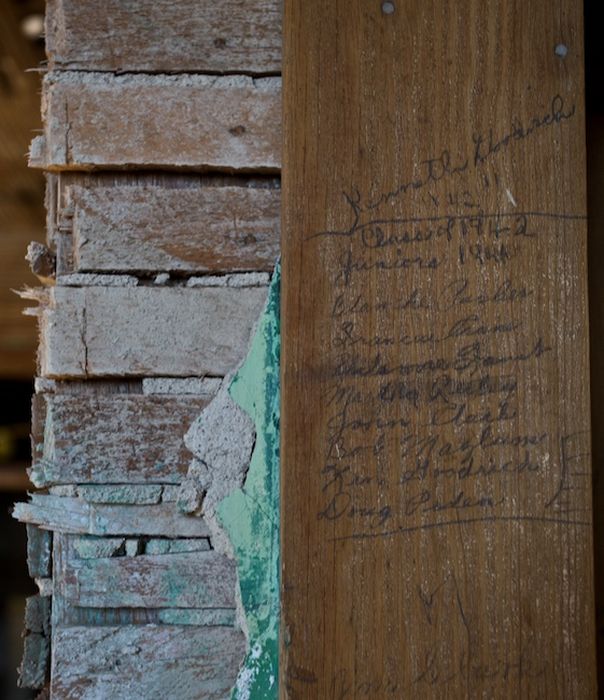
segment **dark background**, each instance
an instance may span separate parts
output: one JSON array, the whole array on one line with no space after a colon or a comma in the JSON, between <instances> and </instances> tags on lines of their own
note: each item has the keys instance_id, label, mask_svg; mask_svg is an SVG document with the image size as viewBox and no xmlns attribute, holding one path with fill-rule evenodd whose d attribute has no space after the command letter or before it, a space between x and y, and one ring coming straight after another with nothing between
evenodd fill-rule
<instances>
[{"instance_id":1,"label":"dark background","mask_svg":"<svg viewBox=\"0 0 604 700\"><path fill-rule=\"evenodd\" d=\"M34 697L33 691L17 688L17 669L22 651L22 632L25 596L36 593L36 587L27 574L25 528L10 517L12 503L25 498L29 482L26 474L30 453L29 439L30 399L32 393L37 337L35 319L21 315L24 304L11 290L37 284L24 259L27 244L33 240L44 241L44 179L41 173L28 169L26 156L30 140L40 128L40 78L39 69L45 60L43 38L34 32L44 11L44 0L0 0L0 700L27 700Z\"/></svg>"}]
</instances>

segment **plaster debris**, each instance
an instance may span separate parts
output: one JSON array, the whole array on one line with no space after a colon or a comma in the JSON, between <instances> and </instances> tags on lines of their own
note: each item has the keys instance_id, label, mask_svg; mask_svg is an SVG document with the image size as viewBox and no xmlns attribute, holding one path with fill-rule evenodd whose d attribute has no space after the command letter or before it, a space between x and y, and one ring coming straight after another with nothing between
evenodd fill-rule
<instances>
[{"instance_id":1,"label":"plaster debris","mask_svg":"<svg viewBox=\"0 0 604 700\"><path fill-rule=\"evenodd\" d=\"M137 556L140 552L139 553L140 548L138 539L127 539L125 545L125 552L126 556L131 557Z\"/></svg>"},{"instance_id":2,"label":"plaster debris","mask_svg":"<svg viewBox=\"0 0 604 700\"><path fill-rule=\"evenodd\" d=\"M170 484L166 484L163 489L162 496L162 503L172 503L178 501L181 488L181 485Z\"/></svg>"},{"instance_id":3,"label":"plaster debris","mask_svg":"<svg viewBox=\"0 0 604 700\"><path fill-rule=\"evenodd\" d=\"M247 635L248 651L231 694L232 700L250 700L256 697L276 698L277 687L279 608L279 480L278 454L279 432L279 272L277 268L270 287L266 307L258 322L249 352L233 378L226 377L217 395L192 425L185 438L185 445L195 454L181 488L180 507L188 512L200 512L208 524L214 548L236 560L238 577L237 598L237 624Z\"/></svg>"},{"instance_id":4,"label":"plaster debris","mask_svg":"<svg viewBox=\"0 0 604 700\"><path fill-rule=\"evenodd\" d=\"M42 377L36 377L34 381L34 385L35 393L52 393L56 390L57 382L53 380Z\"/></svg>"},{"instance_id":5,"label":"plaster debris","mask_svg":"<svg viewBox=\"0 0 604 700\"><path fill-rule=\"evenodd\" d=\"M201 515L202 502L206 492L199 482L194 472L190 471L190 475L182 483L178 496L178 506L182 513L189 515Z\"/></svg>"},{"instance_id":6,"label":"plaster debris","mask_svg":"<svg viewBox=\"0 0 604 700\"><path fill-rule=\"evenodd\" d=\"M77 273L69 273L71 274L62 275L57 278L57 284L62 286L85 287L134 287L138 286L138 280L135 276L127 275L93 274Z\"/></svg>"},{"instance_id":7,"label":"plaster debris","mask_svg":"<svg viewBox=\"0 0 604 700\"><path fill-rule=\"evenodd\" d=\"M83 559L90 559L110 557L123 553L125 544L125 538L120 538L85 536L73 538L73 549L76 557Z\"/></svg>"},{"instance_id":8,"label":"plaster debris","mask_svg":"<svg viewBox=\"0 0 604 700\"><path fill-rule=\"evenodd\" d=\"M144 546L144 553L148 555L176 554L183 553L207 551L211 550L209 539L202 538L188 539L174 539L159 538L148 540Z\"/></svg>"},{"instance_id":9,"label":"plaster debris","mask_svg":"<svg viewBox=\"0 0 604 700\"><path fill-rule=\"evenodd\" d=\"M229 275L227 285L230 287L254 287L267 286L270 281L270 277L268 273L264 272L252 272L250 273Z\"/></svg>"},{"instance_id":10,"label":"plaster debris","mask_svg":"<svg viewBox=\"0 0 604 700\"><path fill-rule=\"evenodd\" d=\"M38 277L44 284L54 284L56 272L56 256L47 246L39 242L33 241L28 246L25 258L29 263L32 273Z\"/></svg>"},{"instance_id":11,"label":"plaster debris","mask_svg":"<svg viewBox=\"0 0 604 700\"><path fill-rule=\"evenodd\" d=\"M206 275L208 276L196 277L192 277L187 280L186 286L190 288L199 287L227 287L227 275L218 276L214 275Z\"/></svg>"},{"instance_id":12,"label":"plaster debris","mask_svg":"<svg viewBox=\"0 0 604 700\"><path fill-rule=\"evenodd\" d=\"M211 378L193 377L183 378L166 377L162 378L143 378L142 385L143 394L148 395L167 395L165 394L211 396L216 394L222 382L221 378Z\"/></svg>"},{"instance_id":13,"label":"plaster debris","mask_svg":"<svg viewBox=\"0 0 604 700\"><path fill-rule=\"evenodd\" d=\"M77 486L77 496L90 503L123 504L135 504L139 505L156 504L160 502L162 493L162 485L154 484L149 485L135 484L107 485L91 484Z\"/></svg>"},{"instance_id":14,"label":"plaster debris","mask_svg":"<svg viewBox=\"0 0 604 700\"><path fill-rule=\"evenodd\" d=\"M247 273L231 274L218 276L212 275L191 277L187 281L187 287L226 287L235 288L258 287L264 287L268 285L270 281L270 275L266 272L251 272Z\"/></svg>"},{"instance_id":15,"label":"plaster debris","mask_svg":"<svg viewBox=\"0 0 604 700\"><path fill-rule=\"evenodd\" d=\"M248 355L230 384L229 391L234 401L253 418L256 428L256 440L249 468L243 486L229 494L216 508L217 518L230 542L236 559L239 585L238 620L248 639L248 652L231 695L232 700L253 700L258 697L277 698L278 690L275 680L278 675L278 633L280 621L279 566L279 416L280 390L279 384L280 332L279 318L280 296L280 270L278 265L269 290L266 308L260 320Z\"/></svg>"},{"instance_id":16,"label":"plaster debris","mask_svg":"<svg viewBox=\"0 0 604 700\"><path fill-rule=\"evenodd\" d=\"M168 273L160 273L154 278L153 283L156 285L163 285L167 284L170 280L170 274Z\"/></svg>"},{"instance_id":17,"label":"plaster debris","mask_svg":"<svg viewBox=\"0 0 604 700\"><path fill-rule=\"evenodd\" d=\"M158 618L162 624L181 625L208 626L224 626L233 627L235 624L235 608L215 608L213 609L167 609L159 611Z\"/></svg>"},{"instance_id":18,"label":"plaster debris","mask_svg":"<svg viewBox=\"0 0 604 700\"><path fill-rule=\"evenodd\" d=\"M53 496L66 497L76 497L78 494L78 486L71 484L63 484L59 485L55 485L48 488L48 492Z\"/></svg>"},{"instance_id":19,"label":"plaster debris","mask_svg":"<svg viewBox=\"0 0 604 700\"><path fill-rule=\"evenodd\" d=\"M50 578L34 578L35 582L38 587L40 596L47 597L52 596L53 588L53 580Z\"/></svg>"},{"instance_id":20,"label":"plaster debris","mask_svg":"<svg viewBox=\"0 0 604 700\"><path fill-rule=\"evenodd\" d=\"M249 464L255 438L255 428L252 420L231 398L228 389L231 380L225 379L217 395L192 424L184 439L185 445L195 456L191 463L187 476L181 487L179 506L185 512L189 513L198 511L203 498L202 511L208 523L213 519L216 505L228 494L241 486ZM230 552L230 546L225 541L223 551ZM216 534L220 537L220 528Z\"/></svg>"}]
</instances>

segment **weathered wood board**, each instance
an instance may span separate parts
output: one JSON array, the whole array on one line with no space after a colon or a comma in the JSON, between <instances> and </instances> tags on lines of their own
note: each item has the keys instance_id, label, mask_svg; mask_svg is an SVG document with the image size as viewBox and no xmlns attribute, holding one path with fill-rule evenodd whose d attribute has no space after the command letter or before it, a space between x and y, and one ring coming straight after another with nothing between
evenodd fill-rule
<instances>
[{"instance_id":1,"label":"weathered wood board","mask_svg":"<svg viewBox=\"0 0 604 700\"><path fill-rule=\"evenodd\" d=\"M48 636L50 628L50 602L49 598L38 595L26 597L25 620L25 631L42 634Z\"/></svg>"},{"instance_id":2,"label":"weathered wood board","mask_svg":"<svg viewBox=\"0 0 604 700\"><path fill-rule=\"evenodd\" d=\"M74 700L97 700L101 698L144 698L148 700L164 700L169 697L185 700L220 700L227 697L235 681L240 660L245 652L245 637L241 632L225 627L206 627L141 625L113 627L73 627L54 629L52 643L51 696L55 698L70 698Z\"/></svg>"},{"instance_id":3,"label":"weathered wood board","mask_svg":"<svg viewBox=\"0 0 604 700\"><path fill-rule=\"evenodd\" d=\"M438 1L321 3L296 0L285 5L284 83L282 445L282 697L391 697L596 698L595 675L586 257L582 4L577 0L444 3Z\"/></svg>"},{"instance_id":4,"label":"weathered wood board","mask_svg":"<svg viewBox=\"0 0 604 700\"><path fill-rule=\"evenodd\" d=\"M96 558L68 558L59 577L55 574L55 592L63 596L70 604L82 607L107 608L235 608L236 573L234 561L213 551L185 553Z\"/></svg>"},{"instance_id":5,"label":"weathered wood board","mask_svg":"<svg viewBox=\"0 0 604 700\"><path fill-rule=\"evenodd\" d=\"M37 137L32 144L29 165L50 170L89 170L103 168L180 168L198 170L277 172L280 166L280 104L281 82L279 77L253 78L246 76L170 75L120 75L71 71L47 74L43 86L44 136Z\"/></svg>"},{"instance_id":6,"label":"weathered wood board","mask_svg":"<svg viewBox=\"0 0 604 700\"><path fill-rule=\"evenodd\" d=\"M40 309L41 345L39 355L41 375L52 378L70 377L179 376L183 377L208 375L221 376L234 369L244 356L252 329L261 312L266 299L266 288L168 288L144 286L131 288L92 287L80 288L57 287L49 291L50 301Z\"/></svg>"},{"instance_id":7,"label":"weathered wood board","mask_svg":"<svg viewBox=\"0 0 604 700\"><path fill-rule=\"evenodd\" d=\"M37 487L53 484L86 483L103 484L180 483L192 457L184 446L183 437L188 428L208 402L209 398L132 395L76 396L57 394L39 394L33 399L34 423L38 433L34 438L43 442L43 448L37 450L30 476Z\"/></svg>"},{"instance_id":8,"label":"weathered wood board","mask_svg":"<svg viewBox=\"0 0 604 700\"><path fill-rule=\"evenodd\" d=\"M105 537L57 533L53 548L54 579L52 589L52 624L54 628L83 625L90 626L141 625L157 624L168 625L235 626L235 563L210 550L209 539L126 537ZM227 606L218 606L218 601L228 600ZM189 607L198 604L207 607ZM173 554L180 555L175 561Z\"/></svg>"},{"instance_id":9,"label":"weathered wood board","mask_svg":"<svg viewBox=\"0 0 604 700\"><path fill-rule=\"evenodd\" d=\"M101 536L126 535L199 538L208 537L210 533L207 525L202 518L183 515L178 509L175 503L165 503L149 505L118 505L89 503L76 497L65 497L34 493L31 497L31 502L14 504L14 517L23 522L36 525L43 529L75 534L85 534Z\"/></svg>"},{"instance_id":10,"label":"weathered wood board","mask_svg":"<svg viewBox=\"0 0 604 700\"><path fill-rule=\"evenodd\" d=\"M65 209L71 213L61 224L61 231L68 231L72 234L73 270L80 272L108 271L113 272L230 272L256 270L272 271L279 253L279 235L280 191L271 187L221 186L202 186L199 180L192 178L188 187L138 186L71 186L67 188Z\"/></svg>"},{"instance_id":11,"label":"weathered wood board","mask_svg":"<svg viewBox=\"0 0 604 700\"><path fill-rule=\"evenodd\" d=\"M39 689L45 685L50 659L50 647L49 643L50 625L50 598L37 595L26 598L23 651L22 661L19 670L18 686L26 688Z\"/></svg>"},{"instance_id":12,"label":"weathered wood board","mask_svg":"<svg viewBox=\"0 0 604 700\"><path fill-rule=\"evenodd\" d=\"M28 573L32 579L50 577L52 566L52 534L46 530L43 530L32 524L27 524L27 557Z\"/></svg>"},{"instance_id":13,"label":"weathered wood board","mask_svg":"<svg viewBox=\"0 0 604 700\"><path fill-rule=\"evenodd\" d=\"M50 656L50 650L49 639L44 635L37 633L29 633L24 638L22 662L18 670L18 686L22 688L41 689L45 686Z\"/></svg>"},{"instance_id":14,"label":"weathered wood board","mask_svg":"<svg viewBox=\"0 0 604 700\"><path fill-rule=\"evenodd\" d=\"M51 69L66 69L127 72L241 72L261 74L280 72L281 50L281 27L280 4L275 0L226 0L219 3L194 0L105 0L102 4L92 0L48 0L46 15L46 47Z\"/></svg>"}]
</instances>

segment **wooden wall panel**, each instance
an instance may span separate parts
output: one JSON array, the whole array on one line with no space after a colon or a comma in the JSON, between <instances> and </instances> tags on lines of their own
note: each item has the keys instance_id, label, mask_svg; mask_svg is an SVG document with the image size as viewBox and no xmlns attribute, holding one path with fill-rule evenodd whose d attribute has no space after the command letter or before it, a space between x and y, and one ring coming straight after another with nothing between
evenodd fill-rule
<instances>
[{"instance_id":1,"label":"wooden wall panel","mask_svg":"<svg viewBox=\"0 0 604 700\"><path fill-rule=\"evenodd\" d=\"M203 552L132 556L122 557L117 556L70 560L55 588L71 604L82 607L107 608L235 608L236 567L234 561L213 551Z\"/></svg>"},{"instance_id":2,"label":"wooden wall panel","mask_svg":"<svg viewBox=\"0 0 604 700\"><path fill-rule=\"evenodd\" d=\"M201 697L208 700L220 700L228 695L241 658L245 650L245 638L240 632L228 627L208 627L158 626L153 624L136 626L71 627L55 630L53 638L51 697L84 700L95 700L99 698L141 698L158 699L170 696L184 700L197 700Z\"/></svg>"},{"instance_id":3,"label":"wooden wall panel","mask_svg":"<svg viewBox=\"0 0 604 700\"><path fill-rule=\"evenodd\" d=\"M139 168L182 168L199 171L210 170L276 172L280 165L280 78L272 77L254 79L248 76L168 75L120 75L67 71L47 74L43 87L44 136L33 140L29 164L49 170L75 170Z\"/></svg>"},{"instance_id":4,"label":"wooden wall panel","mask_svg":"<svg viewBox=\"0 0 604 700\"><path fill-rule=\"evenodd\" d=\"M183 435L209 401L209 397L121 396L74 396L39 394L34 399L34 424L41 424L37 439L43 443L43 448L36 450L31 477L37 487L51 484L88 483L105 484L180 483L186 473L191 457L183 442Z\"/></svg>"},{"instance_id":5,"label":"wooden wall panel","mask_svg":"<svg viewBox=\"0 0 604 700\"><path fill-rule=\"evenodd\" d=\"M310 2L286 2L284 64L283 280L282 429L282 697L399 697L596 698L594 632L586 251L582 4L576 0L517 2Z\"/></svg>"},{"instance_id":6,"label":"wooden wall panel","mask_svg":"<svg viewBox=\"0 0 604 700\"><path fill-rule=\"evenodd\" d=\"M58 378L145 376L221 376L234 369L244 356L253 326L263 307L267 295L266 287L237 289L217 288L147 287L56 287L52 291L49 303L41 309L41 334L40 367L42 376Z\"/></svg>"},{"instance_id":7,"label":"wooden wall panel","mask_svg":"<svg viewBox=\"0 0 604 700\"><path fill-rule=\"evenodd\" d=\"M208 537L210 533L207 525L203 519L182 514L173 502L149 505L122 505L89 503L78 498L57 496L34 492L29 503L19 503L15 505L14 516L23 522L39 526L44 529L67 533L100 536L128 535L136 536L179 537L189 538Z\"/></svg>"},{"instance_id":8,"label":"wooden wall panel","mask_svg":"<svg viewBox=\"0 0 604 700\"><path fill-rule=\"evenodd\" d=\"M73 271L149 272L162 271L185 273L198 272L230 272L254 270L272 271L279 252L279 215L280 191L271 186L203 186L197 177L181 187L157 186L143 182L138 186L121 185L109 186L68 186L60 229L73 235Z\"/></svg>"},{"instance_id":9,"label":"wooden wall panel","mask_svg":"<svg viewBox=\"0 0 604 700\"><path fill-rule=\"evenodd\" d=\"M262 74L279 72L281 55L281 28L280 5L276 0L225 0L221 3L194 0L106 0L101 3L91 0L47 0L46 43L51 69L66 69L126 72L244 72Z\"/></svg>"}]
</instances>

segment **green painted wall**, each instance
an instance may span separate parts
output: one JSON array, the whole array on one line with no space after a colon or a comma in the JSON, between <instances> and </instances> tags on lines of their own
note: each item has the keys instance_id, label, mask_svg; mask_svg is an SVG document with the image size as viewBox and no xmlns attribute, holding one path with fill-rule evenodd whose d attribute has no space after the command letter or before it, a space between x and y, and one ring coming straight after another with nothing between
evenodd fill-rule
<instances>
[{"instance_id":1,"label":"green painted wall","mask_svg":"<svg viewBox=\"0 0 604 700\"><path fill-rule=\"evenodd\" d=\"M277 266L270 288L266 309L259 322L249 355L231 383L229 390L231 396L254 420L256 428L256 440L249 469L243 487L232 493L220 503L217 509L218 518L230 538L237 560L242 602L249 632L249 651L232 694L233 700L254 700L278 698L279 568L279 381L280 327L279 322L280 270Z\"/></svg>"}]
</instances>

